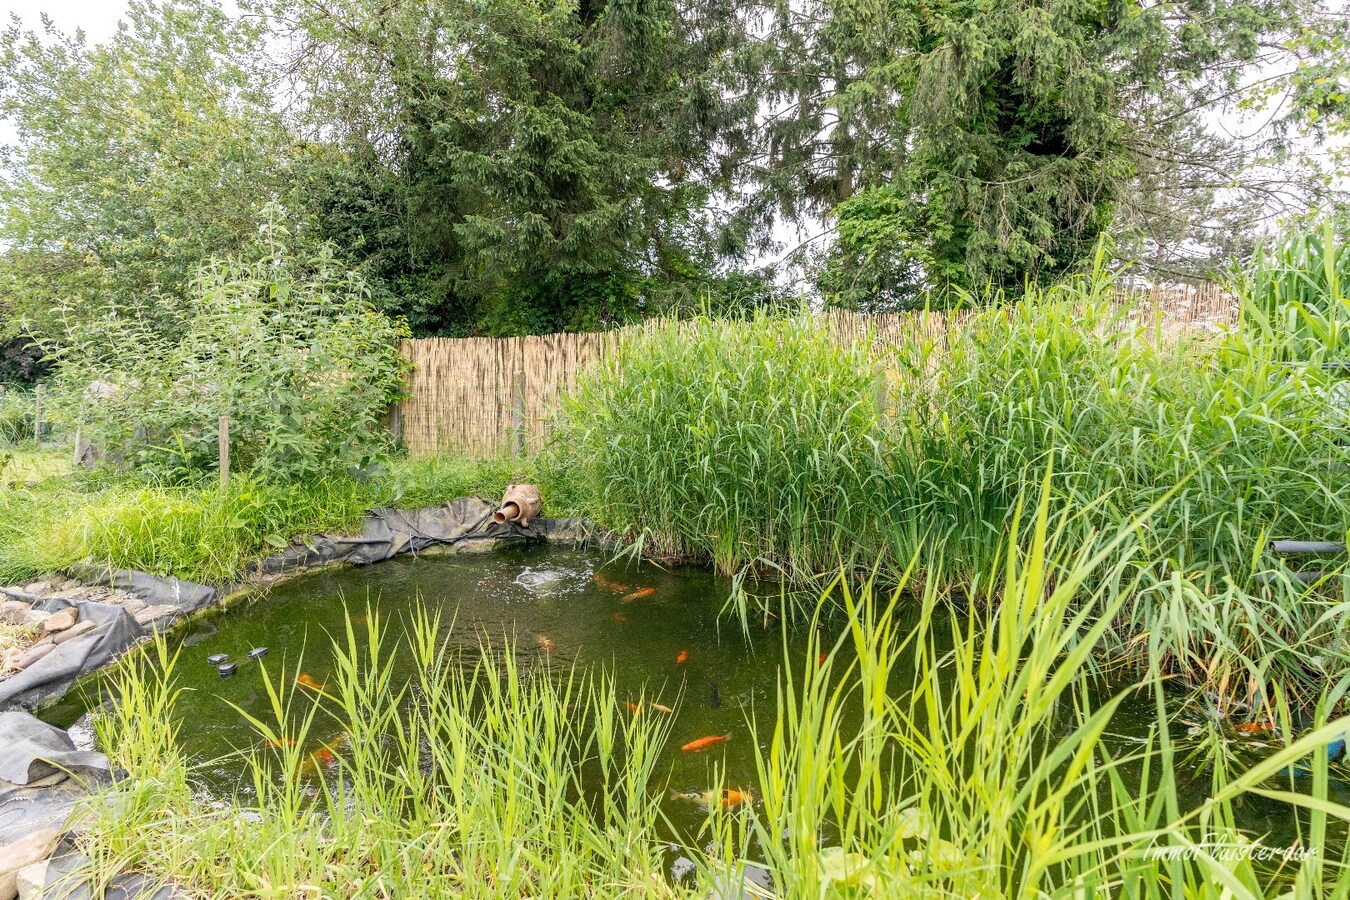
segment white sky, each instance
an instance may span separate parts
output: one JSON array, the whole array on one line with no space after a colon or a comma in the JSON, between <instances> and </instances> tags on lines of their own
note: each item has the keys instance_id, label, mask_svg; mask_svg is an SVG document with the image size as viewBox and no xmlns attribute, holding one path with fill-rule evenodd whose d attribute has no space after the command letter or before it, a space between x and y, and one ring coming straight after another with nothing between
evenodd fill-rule
<instances>
[{"instance_id":1,"label":"white sky","mask_svg":"<svg viewBox=\"0 0 1350 900\"><path fill-rule=\"evenodd\" d=\"M117 22L127 9L127 0L0 0L0 19L7 26L12 14L17 14L26 26L36 29L40 24L40 15L44 12L50 16L61 31L71 33L82 27L91 42L100 42L113 34Z\"/></svg>"}]
</instances>

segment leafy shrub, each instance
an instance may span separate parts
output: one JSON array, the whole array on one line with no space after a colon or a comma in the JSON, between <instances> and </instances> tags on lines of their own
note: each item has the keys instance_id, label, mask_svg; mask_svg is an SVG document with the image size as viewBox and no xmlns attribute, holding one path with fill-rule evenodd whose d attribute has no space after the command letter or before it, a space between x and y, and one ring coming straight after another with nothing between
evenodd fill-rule
<instances>
[{"instance_id":1,"label":"leafy shrub","mask_svg":"<svg viewBox=\"0 0 1350 900\"><path fill-rule=\"evenodd\" d=\"M361 276L341 268L327 252L305 263L273 255L254 262L216 261L202 268L194 287L196 300L187 314L165 309L160 314L134 318L111 316L91 324L72 324L73 342L63 349L57 396L60 408L85 435L144 474L179 482L217 469L219 416L228 416L232 469L267 479L288 480L323 477L369 465L389 447L380 417L402 388L403 363L396 347L405 330L374 309ZM175 327L167 330L146 324L174 315Z\"/></svg>"}]
</instances>

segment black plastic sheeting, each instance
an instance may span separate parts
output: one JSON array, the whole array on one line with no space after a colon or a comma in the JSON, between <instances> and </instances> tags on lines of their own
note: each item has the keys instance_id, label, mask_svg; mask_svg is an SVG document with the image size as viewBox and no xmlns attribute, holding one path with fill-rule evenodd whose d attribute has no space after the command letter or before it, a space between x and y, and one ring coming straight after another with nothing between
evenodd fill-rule
<instances>
[{"instance_id":1,"label":"black plastic sheeting","mask_svg":"<svg viewBox=\"0 0 1350 900\"><path fill-rule=\"evenodd\" d=\"M217 603L221 596L217 588L172 578L160 577L137 571L114 569L87 564L70 567L69 575L86 584L105 586L132 594L152 606L166 605L175 607L188 614L202 610Z\"/></svg>"},{"instance_id":2,"label":"black plastic sheeting","mask_svg":"<svg viewBox=\"0 0 1350 900\"><path fill-rule=\"evenodd\" d=\"M463 498L438 506L413 510L377 509L365 517L360 535L319 535L293 545L254 564L255 575L280 575L331 564L368 565L408 552L419 552L439 546L466 549L485 548L507 542L543 541L574 545L584 544L592 538L583 520L537 518L525 529L514 523L498 524L492 521L495 505L479 498ZM94 620L96 629L57 646L53 651L24 670L0 681L0 709L31 709L61 697L77 678L104 666L151 633L118 605L49 597L34 603L34 607L51 613L72 605L80 608L79 620ZM132 594L151 606L172 606L187 615L218 604L225 592L215 587L133 571L84 564L72 567L68 573L84 583L106 586ZM163 627L173 620L163 619L150 627Z\"/></svg>"},{"instance_id":3,"label":"black plastic sheeting","mask_svg":"<svg viewBox=\"0 0 1350 900\"><path fill-rule=\"evenodd\" d=\"M79 621L92 620L96 626L93 630L58 645L48 654L25 669L0 682L0 709L25 708L30 709L61 697L80 676L107 664L148 635L147 631L120 606L86 601L69 601L51 598L36 606L52 612L71 605L79 608Z\"/></svg>"},{"instance_id":4,"label":"black plastic sheeting","mask_svg":"<svg viewBox=\"0 0 1350 900\"><path fill-rule=\"evenodd\" d=\"M376 509L365 517L361 533L353 536L318 536L303 544L297 544L259 562L255 571L265 575L286 573L316 566L337 563L365 565L383 561L406 552L419 552L437 546L472 547L476 545L493 545L506 541L543 541L579 544L589 539L584 523L576 519L536 519L525 529L513 523L497 524L491 520L496 506L478 498L464 498L438 506L414 510Z\"/></svg>"},{"instance_id":5,"label":"black plastic sheeting","mask_svg":"<svg viewBox=\"0 0 1350 900\"><path fill-rule=\"evenodd\" d=\"M43 722L26 712L0 712L0 779L15 785L24 786L57 773L107 773L110 767L108 758L102 753L79 750L67 731Z\"/></svg>"},{"instance_id":6,"label":"black plastic sheeting","mask_svg":"<svg viewBox=\"0 0 1350 900\"><path fill-rule=\"evenodd\" d=\"M0 713L0 847L22 840L37 831L62 829L77 803L85 797L91 784L104 783L111 777L109 761L102 753L79 750L68 733L22 712Z\"/></svg>"}]
</instances>

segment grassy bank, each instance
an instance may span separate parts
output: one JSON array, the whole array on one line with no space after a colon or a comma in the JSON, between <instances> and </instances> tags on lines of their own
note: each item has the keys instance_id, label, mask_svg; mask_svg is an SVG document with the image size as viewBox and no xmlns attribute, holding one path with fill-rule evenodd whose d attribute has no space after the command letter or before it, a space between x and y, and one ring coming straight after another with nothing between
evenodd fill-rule
<instances>
[{"instance_id":1,"label":"grassy bank","mask_svg":"<svg viewBox=\"0 0 1350 900\"><path fill-rule=\"evenodd\" d=\"M1003 602L953 619L939 586L958 577L930 578L920 591L852 592L841 582L821 608L847 607L848 624L801 657L785 657L776 695L748 713L760 761L754 802L725 809L714 803L700 835L671 835L660 817L665 774L654 762L668 739L660 717L631 715L605 672L523 670L510 653L461 656L435 637L435 622L413 617L405 632L374 619L338 637L339 671L321 697L291 688L296 671L269 670L270 714L251 716L257 743L237 750L256 793L222 806L194 790L194 768L175 748L173 658L146 655L120 669L121 702L97 723L104 745L129 774L83 813L83 841L103 878L128 868L182 881L198 896L509 897L728 896L749 875L772 884L751 897L1188 897L1343 896L1350 887L1343 828L1350 810L1329 799L1326 754L1312 752L1348 723L1326 726L1238 771L1218 728L1179 743L1166 726L1161 671L1151 667L1136 689L1158 703L1159 729L1145 742L1116 738L1111 725L1123 695L1101 694L1093 660L1110 626L1090 610L1118 608L1128 595L1128 532L1077 542L1070 516L1051 516L1047 492L1031 521L1014 520L991 568L964 588L976 596L998 582ZM1261 840L1238 829L1243 807L1256 801L1281 805L1295 845L1317 851L1284 866L1224 855ZM1182 802L1173 773L1181 768L1210 773L1213 797L1196 808ZM694 865L685 880L669 880L661 857L675 851ZM1282 769L1312 753L1309 773L1294 794ZM419 660L410 682L390 678L393 653ZM326 751L333 773L323 780L305 776L313 753ZM921 613L914 628L900 627L897 611L916 602ZM919 557L914 568L944 574L939 559ZM339 746L317 742L337 729L348 736ZM715 764L709 789L720 796Z\"/></svg>"},{"instance_id":2,"label":"grassy bank","mask_svg":"<svg viewBox=\"0 0 1350 900\"><path fill-rule=\"evenodd\" d=\"M363 512L378 505L426 506L469 495L499 496L507 483L527 472L506 461L471 462L445 459L395 460L385 472L367 480L329 479L279 485L235 476L224 493L216 485L192 486L157 485L121 479L109 474L45 476L57 455L27 453L24 457L28 470L39 476L0 490L0 584L34 579L86 558L116 566L211 583L228 583L239 577L246 563L286 545L293 537L358 528Z\"/></svg>"}]
</instances>

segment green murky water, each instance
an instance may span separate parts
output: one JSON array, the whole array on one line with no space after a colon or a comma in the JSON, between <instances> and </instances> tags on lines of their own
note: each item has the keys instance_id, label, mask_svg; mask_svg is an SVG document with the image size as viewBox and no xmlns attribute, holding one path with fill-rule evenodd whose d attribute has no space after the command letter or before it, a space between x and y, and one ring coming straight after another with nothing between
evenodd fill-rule
<instances>
[{"instance_id":1,"label":"green murky water","mask_svg":"<svg viewBox=\"0 0 1350 900\"><path fill-rule=\"evenodd\" d=\"M344 607L359 619L371 604L387 623L397 623L418 601L440 615L449 640L467 653L477 653L482 641L513 649L523 664L567 668L604 665L634 701L642 695L667 707L672 730L663 761L671 791L696 792L708 789L720 767L723 784L757 792L754 739L747 723L752 712L771 723L785 654L790 654L795 668L808 662L806 629L771 620L754 622L747 634L739 620L722 612L732 584L694 567L668 570L648 564L609 564L601 552L523 548L478 555L399 559L369 567L315 572L279 585L267 595L193 620L172 637L183 645L179 666L183 747L192 759L217 762L201 773L211 790L224 794L251 789L243 762L227 757L233 749L257 744L258 736L231 703L267 721L270 711L259 668L293 673L298 666L317 684L334 676L331 636L341 636ZM1293 812L1283 803L1252 798L1243 805L1241 825L1273 846L1293 840ZM1127 699L1108 737L1118 756L1137 746L1157 722L1151 698ZM682 838L695 836L706 815L698 804L671 798L665 811ZM1210 773L1182 767L1173 773L1188 804L1203 802L1210 788ZM90 706L75 695L47 713L47 719L67 725ZM682 753L682 744L711 735L731 737L705 753ZM223 653L239 666L235 676L222 679L207 657ZM894 689L903 692L912 682L913 672L902 672ZM262 662L249 660L250 649L269 648ZM1186 723L1173 722L1173 733L1184 742ZM76 693L86 698L97 692L96 680ZM1350 803L1350 786L1332 785L1349 796L1332 798ZM1064 728L1072 728L1072 711L1066 706ZM1241 747L1240 752L1260 754L1260 747ZM319 733L315 743L340 737Z\"/></svg>"}]
</instances>

